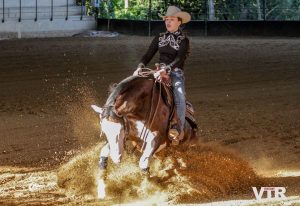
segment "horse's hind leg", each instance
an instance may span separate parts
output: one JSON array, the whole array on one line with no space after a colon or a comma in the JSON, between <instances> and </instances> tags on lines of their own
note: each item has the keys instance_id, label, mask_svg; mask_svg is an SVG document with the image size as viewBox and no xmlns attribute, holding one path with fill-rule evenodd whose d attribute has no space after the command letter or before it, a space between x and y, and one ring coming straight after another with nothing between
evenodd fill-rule
<instances>
[{"instance_id":1,"label":"horse's hind leg","mask_svg":"<svg viewBox=\"0 0 300 206\"><path fill-rule=\"evenodd\" d=\"M109 143L108 143L106 144L105 144L103 148L102 148L100 152L99 167L100 170L105 170L107 168L107 164L108 158L110 152Z\"/></svg>"}]
</instances>

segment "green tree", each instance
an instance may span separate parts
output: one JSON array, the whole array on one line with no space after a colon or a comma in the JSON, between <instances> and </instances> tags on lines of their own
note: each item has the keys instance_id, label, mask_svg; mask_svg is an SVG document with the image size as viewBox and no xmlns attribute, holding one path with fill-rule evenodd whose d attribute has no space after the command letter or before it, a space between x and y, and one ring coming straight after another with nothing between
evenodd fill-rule
<instances>
[{"instance_id":1,"label":"green tree","mask_svg":"<svg viewBox=\"0 0 300 206\"><path fill-rule=\"evenodd\" d=\"M103 18L131 19L146 20L150 18L153 20L161 19L160 14L164 14L164 13L169 5L175 5L191 14L193 20L261 20L265 18L268 20L300 20L300 0L151 0L151 11L149 17L149 0L101 0L98 17ZM89 11L94 11L90 3L93 0L86 0L86 5L89 6Z\"/></svg>"},{"instance_id":2,"label":"green tree","mask_svg":"<svg viewBox=\"0 0 300 206\"><path fill-rule=\"evenodd\" d=\"M269 20L300 20L299 15L300 17L300 13L299 7L300 3L299 0L283 0L285 1L279 0L265 0L266 2L266 19Z\"/></svg>"}]
</instances>

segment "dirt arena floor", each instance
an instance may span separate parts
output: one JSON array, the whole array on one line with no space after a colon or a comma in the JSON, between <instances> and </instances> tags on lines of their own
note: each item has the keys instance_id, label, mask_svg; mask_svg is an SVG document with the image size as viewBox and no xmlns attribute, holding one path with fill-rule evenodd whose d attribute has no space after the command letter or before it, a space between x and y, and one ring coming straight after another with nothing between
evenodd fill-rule
<instances>
[{"instance_id":1,"label":"dirt arena floor","mask_svg":"<svg viewBox=\"0 0 300 206\"><path fill-rule=\"evenodd\" d=\"M105 205L113 203L103 201L98 202L85 194L85 198L80 198L69 191L59 187L59 171L71 159L86 153L97 160L97 152L90 154L101 141L99 140L98 117L90 108L91 104L102 105L106 98L109 84L119 81L131 74L151 41L148 37L121 36L114 38L64 38L5 40L0 41L0 205L80 204ZM221 167L223 152L216 159L216 170L233 166L232 159L239 158L242 166L248 164L254 173L247 169L246 175L253 175L268 181L271 186L287 187L286 195L293 198L287 204L295 205L300 204L300 47L300 38L207 38L191 37L192 52L188 58L185 68L187 96L196 109L196 117L200 126L199 137L201 146L188 148L189 157L201 160L201 151L215 151L205 148L219 148L223 151L229 150L228 163ZM221 190L201 198L178 199L172 203L201 203L225 200L250 199L254 197L250 186L242 195L228 192L235 186L222 187L215 181L207 186L208 190L215 186ZM196 186L197 175L192 166L190 171L181 174L189 180L184 183ZM177 199L166 193L166 197L152 195L152 204L159 200L163 203ZM180 155L185 156L185 151L179 149ZM119 203L125 203L126 199L118 199ZM212 175L225 175L214 171ZM164 192L173 190L164 188ZM213 165L209 171L215 170ZM151 66L157 61L153 60ZM71 172L70 166L67 171Z\"/></svg>"}]
</instances>

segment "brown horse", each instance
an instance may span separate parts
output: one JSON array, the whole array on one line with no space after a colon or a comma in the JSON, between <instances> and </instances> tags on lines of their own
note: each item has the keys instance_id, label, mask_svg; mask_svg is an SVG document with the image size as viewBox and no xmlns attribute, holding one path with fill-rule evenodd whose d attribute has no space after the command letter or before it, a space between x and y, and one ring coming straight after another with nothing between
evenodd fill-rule
<instances>
[{"instance_id":1,"label":"brown horse","mask_svg":"<svg viewBox=\"0 0 300 206\"><path fill-rule=\"evenodd\" d=\"M162 85L156 81L151 72L151 74L144 77L132 76L119 83L114 89L107 101L103 109L92 104L93 109L100 114L100 124L103 132L106 136L107 144L101 149L100 156L100 169L106 169L108 156L110 156L114 163L120 163L124 147L125 140L131 140L132 142L142 153L139 163L139 167L144 171L148 171L149 167L149 161L152 156L166 146L170 144L170 141L168 137L169 121L173 111L175 111L162 96ZM186 121L184 127L184 137L182 141L190 140L196 137L197 126L190 121Z\"/></svg>"}]
</instances>

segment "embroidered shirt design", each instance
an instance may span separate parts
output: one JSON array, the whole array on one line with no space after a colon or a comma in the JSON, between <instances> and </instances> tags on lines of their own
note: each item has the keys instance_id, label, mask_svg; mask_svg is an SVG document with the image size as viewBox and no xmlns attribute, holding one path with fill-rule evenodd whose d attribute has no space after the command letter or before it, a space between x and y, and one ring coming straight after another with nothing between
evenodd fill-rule
<instances>
[{"instance_id":1,"label":"embroidered shirt design","mask_svg":"<svg viewBox=\"0 0 300 206\"><path fill-rule=\"evenodd\" d=\"M185 38L183 35L177 35L179 36L175 35L171 34L168 35L164 34L163 36L159 37L159 47L163 47L168 45L168 44L173 48L178 51L180 46L179 45L181 41ZM175 38L173 37L175 36Z\"/></svg>"}]
</instances>

